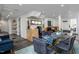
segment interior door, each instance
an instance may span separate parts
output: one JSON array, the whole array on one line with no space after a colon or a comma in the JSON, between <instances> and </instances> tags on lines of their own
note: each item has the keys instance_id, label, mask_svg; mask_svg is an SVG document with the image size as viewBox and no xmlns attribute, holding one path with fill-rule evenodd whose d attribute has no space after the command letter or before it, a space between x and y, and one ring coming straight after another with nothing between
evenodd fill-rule
<instances>
[{"instance_id":1,"label":"interior door","mask_svg":"<svg viewBox=\"0 0 79 59\"><path fill-rule=\"evenodd\" d=\"M48 26L51 26L51 21L48 21Z\"/></svg>"}]
</instances>

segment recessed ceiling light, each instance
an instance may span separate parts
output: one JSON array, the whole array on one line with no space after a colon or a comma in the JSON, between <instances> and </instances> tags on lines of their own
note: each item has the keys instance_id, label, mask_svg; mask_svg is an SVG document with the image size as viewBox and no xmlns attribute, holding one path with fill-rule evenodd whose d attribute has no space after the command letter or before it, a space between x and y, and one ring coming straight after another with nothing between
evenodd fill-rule
<instances>
[{"instance_id":1,"label":"recessed ceiling light","mask_svg":"<svg viewBox=\"0 0 79 59\"><path fill-rule=\"evenodd\" d=\"M8 16L10 16L9 14Z\"/></svg>"},{"instance_id":2,"label":"recessed ceiling light","mask_svg":"<svg viewBox=\"0 0 79 59\"><path fill-rule=\"evenodd\" d=\"M22 6L24 4L19 4L19 6Z\"/></svg>"},{"instance_id":3,"label":"recessed ceiling light","mask_svg":"<svg viewBox=\"0 0 79 59\"><path fill-rule=\"evenodd\" d=\"M61 7L64 7L64 4L61 4Z\"/></svg>"},{"instance_id":4,"label":"recessed ceiling light","mask_svg":"<svg viewBox=\"0 0 79 59\"><path fill-rule=\"evenodd\" d=\"M12 13L14 12L10 12L10 15L14 14Z\"/></svg>"},{"instance_id":5,"label":"recessed ceiling light","mask_svg":"<svg viewBox=\"0 0 79 59\"><path fill-rule=\"evenodd\" d=\"M11 15L7 15L7 19L9 16Z\"/></svg>"}]
</instances>

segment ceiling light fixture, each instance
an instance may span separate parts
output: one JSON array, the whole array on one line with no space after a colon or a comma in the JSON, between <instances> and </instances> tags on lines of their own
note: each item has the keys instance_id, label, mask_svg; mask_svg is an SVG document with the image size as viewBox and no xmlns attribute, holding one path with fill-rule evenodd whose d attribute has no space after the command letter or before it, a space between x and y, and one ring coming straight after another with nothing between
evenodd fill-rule
<instances>
[{"instance_id":1,"label":"ceiling light fixture","mask_svg":"<svg viewBox=\"0 0 79 59\"><path fill-rule=\"evenodd\" d=\"M14 12L10 12L10 15L14 14L12 13Z\"/></svg>"},{"instance_id":2,"label":"ceiling light fixture","mask_svg":"<svg viewBox=\"0 0 79 59\"><path fill-rule=\"evenodd\" d=\"M22 6L24 4L19 4L19 6Z\"/></svg>"},{"instance_id":3,"label":"ceiling light fixture","mask_svg":"<svg viewBox=\"0 0 79 59\"><path fill-rule=\"evenodd\" d=\"M64 7L64 4L61 4L61 7Z\"/></svg>"},{"instance_id":4,"label":"ceiling light fixture","mask_svg":"<svg viewBox=\"0 0 79 59\"><path fill-rule=\"evenodd\" d=\"M9 14L8 16L10 16Z\"/></svg>"},{"instance_id":5,"label":"ceiling light fixture","mask_svg":"<svg viewBox=\"0 0 79 59\"><path fill-rule=\"evenodd\" d=\"M11 15L7 15L7 19L9 16Z\"/></svg>"}]
</instances>

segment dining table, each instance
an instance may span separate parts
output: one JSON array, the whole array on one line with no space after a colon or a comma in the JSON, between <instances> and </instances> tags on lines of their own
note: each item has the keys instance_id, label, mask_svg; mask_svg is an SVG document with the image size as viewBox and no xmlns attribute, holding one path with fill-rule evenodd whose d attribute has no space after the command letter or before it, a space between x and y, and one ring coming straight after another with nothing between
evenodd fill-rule
<instances>
[{"instance_id":1,"label":"dining table","mask_svg":"<svg viewBox=\"0 0 79 59\"><path fill-rule=\"evenodd\" d=\"M52 45L53 43L53 45L57 44L62 41L67 40L69 38L70 38L71 35L66 35L62 32L55 32L50 35L46 35L41 37L45 40L46 40L46 43L50 45Z\"/></svg>"}]
</instances>

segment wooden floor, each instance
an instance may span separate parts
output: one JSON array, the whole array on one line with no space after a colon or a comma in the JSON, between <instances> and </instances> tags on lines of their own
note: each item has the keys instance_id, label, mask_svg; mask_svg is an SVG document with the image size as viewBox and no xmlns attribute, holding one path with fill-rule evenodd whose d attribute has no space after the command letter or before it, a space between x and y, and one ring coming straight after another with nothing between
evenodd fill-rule
<instances>
[{"instance_id":1,"label":"wooden floor","mask_svg":"<svg viewBox=\"0 0 79 59\"><path fill-rule=\"evenodd\" d=\"M14 50L16 51L26 47L32 44L29 40L28 42L28 40L16 35L10 35L11 40L12 39L14 43L13 42L14 46Z\"/></svg>"}]
</instances>

